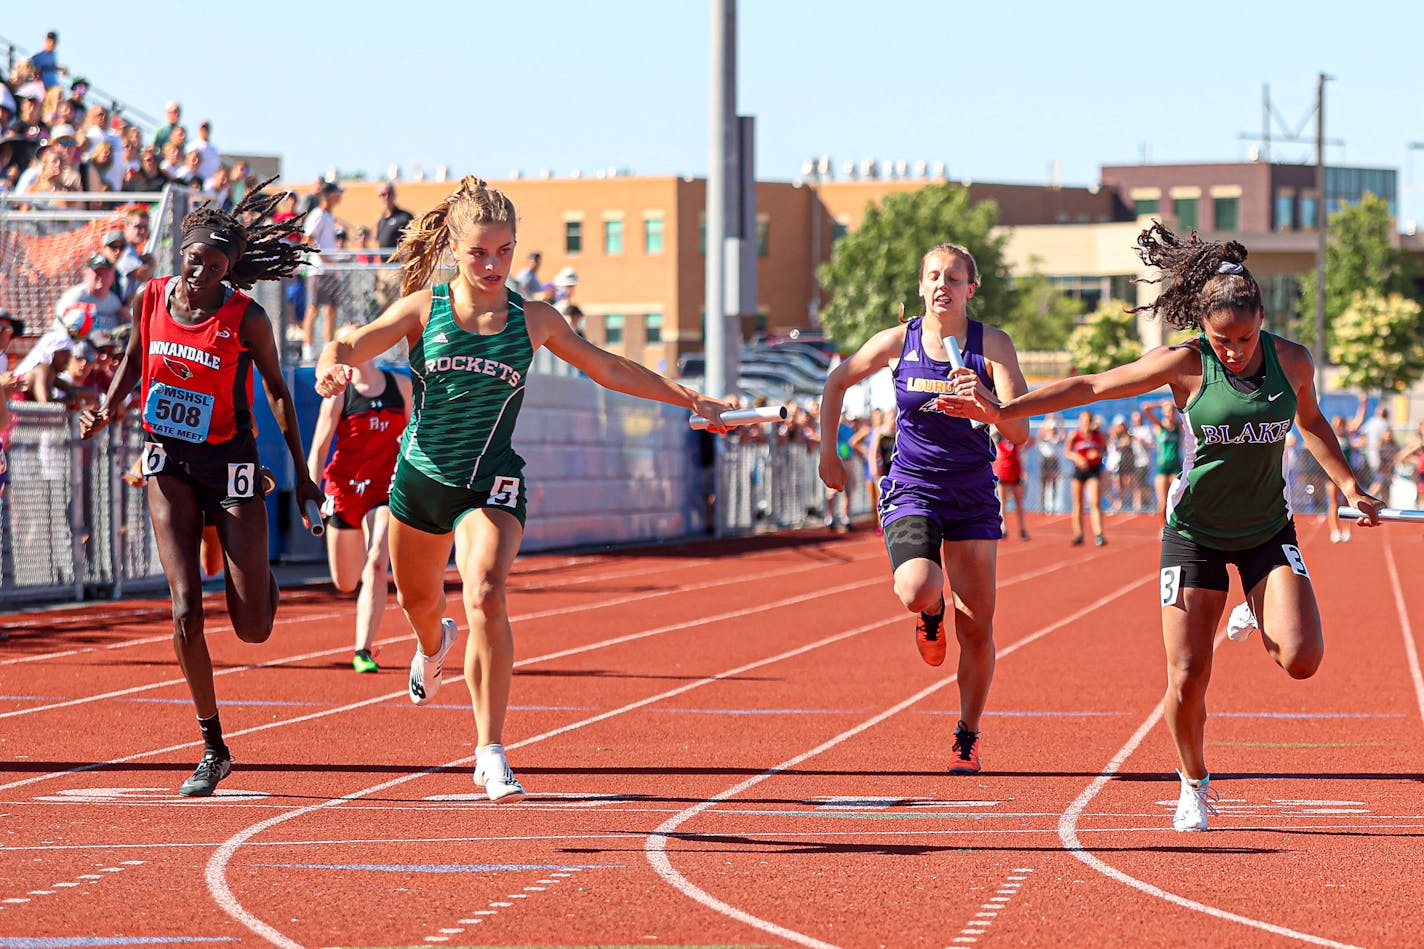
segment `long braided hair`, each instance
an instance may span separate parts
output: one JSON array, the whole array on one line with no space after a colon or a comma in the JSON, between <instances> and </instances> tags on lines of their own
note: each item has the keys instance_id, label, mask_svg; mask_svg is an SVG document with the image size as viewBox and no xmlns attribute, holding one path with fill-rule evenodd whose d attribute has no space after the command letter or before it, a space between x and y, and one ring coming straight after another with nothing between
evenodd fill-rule
<instances>
[{"instance_id":1,"label":"long braided hair","mask_svg":"<svg viewBox=\"0 0 1424 949\"><path fill-rule=\"evenodd\" d=\"M1141 279L1145 283L1160 283L1162 288L1155 302L1133 308L1131 312L1146 312L1159 318L1166 324L1177 329L1200 329L1206 316L1217 311L1228 310L1254 314L1262 309L1262 295L1259 285L1244 265L1248 252L1238 241L1214 242L1201 240L1194 229L1185 242L1157 220L1137 238L1137 253L1144 263L1161 271L1163 275L1157 279Z\"/></svg>"},{"instance_id":2,"label":"long braided hair","mask_svg":"<svg viewBox=\"0 0 1424 949\"><path fill-rule=\"evenodd\" d=\"M245 290L251 288L257 281L277 279L292 275L314 249L307 244L290 240L292 233L300 233L304 215L279 223L271 221L272 215L285 196L285 192L268 193L265 188L277 179L273 176L251 189L231 212L225 212L209 203L194 210L183 218L180 228L185 238L196 231L204 230L220 236L231 249L232 264L224 281L234 287Z\"/></svg>"},{"instance_id":3,"label":"long braided hair","mask_svg":"<svg viewBox=\"0 0 1424 949\"><path fill-rule=\"evenodd\" d=\"M484 179L466 175L456 189L438 204L406 225L393 259L402 263L401 296L408 295L424 288L456 237L467 232L471 226L481 224L509 224L512 230L516 227L516 213L512 201L500 191L489 186Z\"/></svg>"}]
</instances>

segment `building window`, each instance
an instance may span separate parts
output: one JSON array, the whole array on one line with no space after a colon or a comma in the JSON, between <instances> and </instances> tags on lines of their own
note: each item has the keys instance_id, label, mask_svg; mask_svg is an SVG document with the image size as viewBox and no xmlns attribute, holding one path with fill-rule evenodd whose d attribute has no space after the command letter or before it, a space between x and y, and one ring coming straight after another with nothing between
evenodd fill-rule
<instances>
[{"instance_id":1,"label":"building window","mask_svg":"<svg viewBox=\"0 0 1424 949\"><path fill-rule=\"evenodd\" d=\"M1199 198L1174 198L1174 209L1181 229L1194 228L1198 227L1199 213Z\"/></svg>"},{"instance_id":2,"label":"building window","mask_svg":"<svg viewBox=\"0 0 1424 949\"><path fill-rule=\"evenodd\" d=\"M644 253L649 254L663 254L664 244L663 230L664 224L663 217L645 217L644 222Z\"/></svg>"},{"instance_id":3,"label":"building window","mask_svg":"<svg viewBox=\"0 0 1424 949\"><path fill-rule=\"evenodd\" d=\"M705 256L707 252L707 224L705 214L699 218L699 253Z\"/></svg>"},{"instance_id":4,"label":"building window","mask_svg":"<svg viewBox=\"0 0 1424 949\"><path fill-rule=\"evenodd\" d=\"M582 220L566 220L565 225L565 252L569 254L577 254L582 252Z\"/></svg>"},{"instance_id":5,"label":"building window","mask_svg":"<svg viewBox=\"0 0 1424 949\"><path fill-rule=\"evenodd\" d=\"M621 346L624 342L625 317L620 314L607 314L604 319L605 343L610 346Z\"/></svg>"},{"instance_id":6,"label":"building window","mask_svg":"<svg viewBox=\"0 0 1424 949\"><path fill-rule=\"evenodd\" d=\"M1316 195L1307 193L1300 196L1299 209L1299 220L1301 229L1315 229L1318 224L1317 218L1318 208Z\"/></svg>"},{"instance_id":7,"label":"building window","mask_svg":"<svg viewBox=\"0 0 1424 949\"><path fill-rule=\"evenodd\" d=\"M769 219L764 217L759 217L757 223L757 231L756 235L757 249L757 256L763 258L768 255L769 239Z\"/></svg>"},{"instance_id":8,"label":"building window","mask_svg":"<svg viewBox=\"0 0 1424 949\"><path fill-rule=\"evenodd\" d=\"M1274 205L1274 229L1278 231L1289 231L1295 229L1294 212L1294 195L1292 191L1283 190L1277 192Z\"/></svg>"},{"instance_id":9,"label":"building window","mask_svg":"<svg viewBox=\"0 0 1424 949\"><path fill-rule=\"evenodd\" d=\"M1213 198L1215 223L1215 230L1229 232L1239 231L1240 226L1239 203L1240 199L1235 197L1223 198Z\"/></svg>"},{"instance_id":10,"label":"building window","mask_svg":"<svg viewBox=\"0 0 1424 949\"><path fill-rule=\"evenodd\" d=\"M1157 197L1147 199L1137 199L1133 201L1134 215L1138 217L1156 215L1160 213L1160 201Z\"/></svg>"},{"instance_id":11,"label":"building window","mask_svg":"<svg viewBox=\"0 0 1424 949\"><path fill-rule=\"evenodd\" d=\"M611 256L623 254L624 221L616 218L604 220L604 233L603 237L604 253Z\"/></svg>"},{"instance_id":12,"label":"building window","mask_svg":"<svg viewBox=\"0 0 1424 949\"><path fill-rule=\"evenodd\" d=\"M650 313L645 316L645 343L650 344L657 344L662 342L662 335L663 315L660 313Z\"/></svg>"},{"instance_id":13,"label":"building window","mask_svg":"<svg viewBox=\"0 0 1424 949\"><path fill-rule=\"evenodd\" d=\"M831 239L833 244L848 234L849 224L839 221L835 221L832 225Z\"/></svg>"}]
</instances>

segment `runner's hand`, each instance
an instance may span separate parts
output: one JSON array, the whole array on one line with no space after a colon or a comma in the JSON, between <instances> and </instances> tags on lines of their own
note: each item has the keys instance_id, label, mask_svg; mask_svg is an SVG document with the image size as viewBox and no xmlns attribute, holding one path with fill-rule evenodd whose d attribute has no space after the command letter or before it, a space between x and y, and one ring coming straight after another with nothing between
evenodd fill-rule
<instances>
[{"instance_id":1,"label":"runner's hand","mask_svg":"<svg viewBox=\"0 0 1424 949\"><path fill-rule=\"evenodd\" d=\"M709 420L707 430L714 433L722 434L729 431L728 427L717 424L720 419L720 413L738 408L736 401L730 398L722 399L715 399L699 393L696 398L693 405L693 413Z\"/></svg>"},{"instance_id":2,"label":"runner's hand","mask_svg":"<svg viewBox=\"0 0 1424 949\"><path fill-rule=\"evenodd\" d=\"M107 409L101 408L84 410L80 416L80 427L81 439L87 440L107 425L110 420L110 414Z\"/></svg>"},{"instance_id":3,"label":"runner's hand","mask_svg":"<svg viewBox=\"0 0 1424 949\"><path fill-rule=\"evenodd\" d=\"M344 391L349 383L353 371L349 365L337 363L319 370L315 384L315 388L318 394L324 398L328 398L339 394Z\"/></svg>"}]
</instances>

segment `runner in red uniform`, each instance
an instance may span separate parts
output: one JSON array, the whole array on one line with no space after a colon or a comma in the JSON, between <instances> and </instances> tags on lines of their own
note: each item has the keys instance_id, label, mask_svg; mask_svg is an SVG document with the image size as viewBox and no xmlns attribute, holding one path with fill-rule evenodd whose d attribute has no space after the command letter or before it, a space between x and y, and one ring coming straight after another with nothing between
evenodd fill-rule
<instances>
[{"instance_id":1,"label":"runner in red uniform","mask_svg":"<svg viewBox=\"0 0 1424 949\"><path fill-rule=\"evenodd\" d=\"M385 608L387 597L389 502L390 487L411 403L411 383L407 377L379 369L370 360L352 366L353 376L345 393L323 400L308 457L308 470L314 482L325 481L328 558L333 584L344 593L359 587L352 668L365 674L380 671L371 651ZM343 341L359 324L346 324L338 329L336 338ZM336 448L323 469L334 435Z\"/></svg>"},{"instance_id":2,"label":"runner in red uniform","mask_svg":"<svg viewBox=\"0 0 1424 949\"><path fill-rule=\"evenodd\" d=\"M1019 535L1022 540L1030 539L1025 524L1023 473L1021 450L1033 443L1031 437L1021 445L998 433L995 441L996 455L991 467L996 478L1006 536L1009 499L1013 499L1016 513Z\"/></svg>"},{"instance_id":3,"label":"runner in red uniform","mask_svg":"<svg viewBox=\"0 0 1424 949\"><path fill-rule=\"evenodd\" d=\"M280 240L290 228L271 224L268 217L279 198L257 188L230 214L205 206L187 215L182 222L180 276L152 279L135 299L131 343L101 406L81 416L81 434L87 439L109 422L111 412L142 382L140 410L146 435L142 461L154 533L173 600L175 650L194 703L205 745L203 760L179 790L185 796L210 796L231 770L232 757L221 735L210 656L205 641L199 547L206 514L214 519L226 562L226 601L234 631L244 642L261 643L271 634L279 592L268 561L268 529L249 403L250 370L254 363L263 376L270 406L299 473L295 488L299 505L322 497L302 466L303 453L292 399L281 374L271 322L262 307L240 291L260 280L290 275L308 248ZM248 211L254 224L242 225Z\"/></svg>"}]
</instances>

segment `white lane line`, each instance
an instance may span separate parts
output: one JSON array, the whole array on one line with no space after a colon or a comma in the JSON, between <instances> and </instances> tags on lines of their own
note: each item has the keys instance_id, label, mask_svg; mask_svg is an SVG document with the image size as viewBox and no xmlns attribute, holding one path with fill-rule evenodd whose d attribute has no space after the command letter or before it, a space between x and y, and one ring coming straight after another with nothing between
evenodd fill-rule
<instances>
[{"instance_id":1,"label":"white lane line","mask_svg":"<svg viewBox=\"0 0 1424 949\"><path fill-rule=\"evenodd\" d=\"M870 729L955 682L956 674L917 692L893 706L811 749L684 810L661 825L649 834L644 848L646 857L660 877L685 896L721 914L784 939L818 949L826 949L833 945L753 915L713 896L693 883L673 867L667 851L667 840L679 826L715 804L736 796L765 780L796 766ZM997 651L997 657L1005 657L1061 628L1093 613L1109 602L1156 581L1155 577L1133 582Z\"/></svg>"},{"instance_id":2,"label":"white lane line","mask_svg":"<svg viewBox=\"0 0 1424 949\"><path fill-rule=\"evenodd\" d=\"M701 583L657 591L649 591L619 599L559 608L512 616L510 621L517 622L620 604L635 600L698 590L730 581L706 581ZM0 660L0 667L171 641L172 632L97 646L91 646ZM569 585L613 579L620 579L645 572L698 567L712 561L704 559L663 566L569 581ZM286 618L280 609L274 627L292 624L299 625L322 620L349 617L353 607L344 603L337 611ZM205 626L207 634L232 631L229 621ZM396 616L402 613L393 598L384 610ZM122 616L138 616L158 611L154 609L125 612ZM409 636L377 640L378 645L407 640ZM850 557L845 563L855 563L872 558L872 555ZM790 572L819 568L825 564L795 567ZM446 578L458 583L458 573L449 571ZM753 554L752 558L760 559L771 555ZM75 609L86 610L94 607L83 606ZM166 620L169 614L165 611L161 615ZM329 654L335 654L346 650L334 650ZM219 598L214 611L221 607ZM105 612L106 621L113 615Z\"/></svg>"},{"instance_id":3,"label":"white lane line","mask_svg":"<svg viewBox=\"0 0 1424 949\"><path fill-rule=\"evenodd\" d=\"M670 624L514 662L515 669L523 667L725 620L741 618L784 606L792 606L836 593L845 592L883 583L881 578L877 577L825 589L821 589L748 608L702 617L680 623ZM64 776L153 756L171 753L200 745L201 741L193 740L101 762L33 776L0 785L1 791ZM271 729L284 727L351 711L406 696L406 690L397 691L338 707L226 733L228 739ZM242 667L215 673L243 671L251 667ZM349 651L349 647L343 647L331 653ZM262 666L277 665L275 661Z\"/></svg>"},{"instance_id":4,"label":"white lane line","mask_svg":"<svg viewBox=\"0 0 1424 949\"><path fill-rule=\"evenodd\" d=\"M1421 672L1420 658L1404 598L1397 566L1388 534L1385 539L1385 551L1386 565L1392 588L1406 653L1422 722L1424 722L1424 672Z\"/></svg>"},{"instance_id":5,"label":"white lane line","mask_svg":"<svg viewBox=\"0 0 1424 949\"><path fill-rule=\"evenodd\" d=\"M565 614L597 610L660 597L730 585L744 585L747 581L746 576L684 585L668 590L643 593L603 600L595 603L556 608L514 616L511 621L519 622ZM70 707L176 685L185 685L185 680L181 676L123 689L4 712L0 712L0 719L15 717ZM349 653L349 645L295 655L253 664L245 664L214 671L213 678ZM751 580L767 580L825 568L823 563L800 565L754 576ZM349 608L341 612L278 619L278 623L306 624L317 620L351 615ZM378 640L378 646L411 641L410 633ZM545 658L558 658L584 651L586 647L577 647L570 651L551 654ZM605 640L610 644L627 641L635 636ZM388 611L399 608L395 605L386 607ZM170 634L158 640L172 639Z\"/></svg>"},{"instance_id":6,"label":"white lane line","mask_svg":"<svg viewBox=\"0 0 1424 949\"><path fill-rule=\"evenodd\" d=\"M1353 946L1234 913L1168 892L1115 868L1087 850L1078 837L1077 822L1090 804L1164 716L1159 704L1095 779L1064 812L1059 821L1059 838L1068 852L1091 868L1115 881L1172 904L1222 920L1236 923L1307 943L1343 949L1360 949ZM1216 646L1224 640L1224 635L1218 635Z\"/></svg>"},{"instance_id":7,"label":"white lane line","mask_svg":"<svg viewBox=\"0 0 1424 949\"><path fill-rule=\"evenodd\" d=\"M444 769L468 766L473 763L473 756L466 756L429 769L405 775L341 796L279 814L243 829L219 846L207 864L205 876L209 891L217 905L232 918L260 937L284 949L300 949L298 944L248 910L231 890L226 878L226 869L236 852L252 838L272 827L292 819L385 791ZM513 750L580 729L764 666L771 665L903 620L903 612L896 612L893 616L824 638L808 644L670 689L650 697L632 702L618 708L506 745ZM854 589L864 583L847 584L845 589ZM566 877L568 873L552 873L550 877ZM762 608L738 612L761 612ZM882 579L876 578L873 583L883 583ZM490 903L495 906L512 904Z\"/></svg>"}]
</instances>

